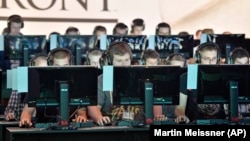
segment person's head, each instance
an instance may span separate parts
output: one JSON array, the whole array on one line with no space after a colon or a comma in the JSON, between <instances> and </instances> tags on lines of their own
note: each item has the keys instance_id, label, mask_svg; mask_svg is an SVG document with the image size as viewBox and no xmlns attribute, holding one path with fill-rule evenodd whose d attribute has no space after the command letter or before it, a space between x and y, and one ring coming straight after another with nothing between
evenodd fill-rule
<instances>
[{"instance_id":1,"label":"person's head","mask_svg":"<svg viewBox=\"0 0 250 141\"><path fill-rule=\"evenodd\" d=\"M116 42L112 44L111 44L107 52L103 53L103 55L100 60L102 61L102 65L104 64L118 66L127 66L131 65L132 55L131 47L125 42Z\"/></svg>"},{"instance_id":2,"label":"person's head","mask_svg":"<svg viewBox=\"0 0 250 141\"><path fill-rule=\"evenodd\" d=\"M66 35L79 35L80 33L78 29L79 28L74 27L70 26L72 27L68 27L65 32Z\"/></svg>"},{"instance_id":3,"label":"person's head","mask_svg":"<svg viewBox=\"0 0 250 141\"><path fill-rule=\"evenodd\" d=\"M126 24L122 23L117 23L113 29L113 35L127 35L128 33L128 26Z\"/></svg>"},{"instance_id":4,"label":"person's head","mask_svg":"<svg viewBox=\"0 0 250 141\"><path fill-rule=\"evenodd\" d=\"M229 60L231 61L228 63L233 64L249 64L249 52L245 49L241 47L237 47L239 48L235 48L234 51L233 49L229 56L230 58Z\"/></svg>"},{"instance_id":5,"label":"person's head","mask_svg":"<svg viewBox=\"0 0 250 141\"><path fill-rule=\"evenodd\" d=\"M48 55L47 57L47 54L43 53L38 53L37 55L36 53L34 57L30 59L29 64L29 66L48 66L47 59Z\"/></svg>"},{"instance_id":6,"label":"person's head","mask_svg":"<svg viewBox=\"0 0 250 141\"><path fill-rule=\"evenodd\" d=\"M160 56L158 52L156 50L148 49L144 51L143 50L142 61L142 65L153 66L159 65L158 64Z\"/></svg>"},{"instance_id":7,"label":"person's head","mask_svg":"<svg viewBox=\"0 0 250 141\"><path fill-rule=\"evenodd\" d=\"M93 33L93 35L97 35L98 39L100 39L100 36L103 35L107 34L107 30L106 27L99 25L98 25L94 28Z\"/></svg>"},{"instance_id":8,"label":"person's head","mask_svg":"<svg viewBox=\"0 0 250 141\"><path fill-rule=\"evenodd\" d=\"M169 24L164 22L160 23L157 25L155 34L158 35L170 35L171 33L171 28Z\"/></svg>"},{"instance_id":9,"label":"person's head","mask_svg":"<svg viewBox=\"0 0 250 141\"><path fill-rule=\"evenodd\" d=\"M190 34L186 31L182 31L177 34L181 36L186 36Z\"/></svg>"},{"instance_id":10,"label":"person's head","mask_svg":"<svg viewBox=\"0 0 250 141\"><path fill-rule=\"evenodd\" d=\"M228 35L233 34L229 31L225 31L221 34Z\"/></svg>"},{"instance_id":11,"label":"person's head","mask_svg":"<svg viewBox=\"0 0 250 141\"><path fill-rule=\"evenodd\" d=\"M143 19L137 18L133 20L131 26L131 34L134 35L142 35L142 34L145 29L145 24Z\"/></svg>"},{"instance_id":12,"label":"person's head","mask_svg":"<svg viewBox=\"0 0 250 141\"><path fill-rule=\"evenodd\" d=\"M54 49L49 53L48 58L49 65L58 66L67 66L71 65L71 60L73 55L71 54L70 50L69 50L65 48L56 48Z\"/></svg>"},{"instance_id":13,"label":"person's head","mask_svg":"<svg viewBox=\"0 0 250 141\"><path fill-rule=\"evenodd\" d=\"M202 30L202 34L214 34L214 30L211 28L206 28Z\"/></svg>"},{"instance_id":14,"label":"person's head","mask_svg":"<svg viewBox=\"0 0 250 141\"><path fill-rule=\"evenodd\" d=\"M201 37L202 31L203 30L199 29L195 32L195 39L200 39Z\"/></svg>"},{"instance_id":15,"label":"person's head","mask_svg":"<svg viewBox=\"0 0 250 141\"><path fill-rule=\"evenodd\" d=\"M99 61L102 55L102 51L98 48L92 48L94 49L89 49L87 53L86 60L86 65L97 66L99 69L100 67L100 61Z\"/></svg>"},{"instance_id":16,"label":"person's head","mask_svg":"<svg viewBox=\"0 0 250 141\"><path fill-rule=\"evenodd\" d=\"M220 50L219 46L215 43L211 42L207 42L199 45L195 55L196 62L202 64L215 64L219 63L220 59Z\"/></svg>"},{"instance_id":17,"label":"person's head","mask_svg":"<svg viewBox=\"0 0 250 141\"><path fill-rule=\"evenodd\" d=\"M22 30L20 29L24 27L24 22L21 16L19 15L11 15L8 19L7 23L8 31L10 35L20 35L21 33L20 31Z\"/></svg>"},{"instance_id":18,"label":"person's head","mask_svg":"<svg viewBox=\"0 0 250 141\"><path fill-rule=\"evenodd\" d=\"M169 65L176 65L181 67L185 67L186 65L186 59L184 55L179 53L173 53L169 55L166 59L166 64Z\"/></svg>"}]
</instances>

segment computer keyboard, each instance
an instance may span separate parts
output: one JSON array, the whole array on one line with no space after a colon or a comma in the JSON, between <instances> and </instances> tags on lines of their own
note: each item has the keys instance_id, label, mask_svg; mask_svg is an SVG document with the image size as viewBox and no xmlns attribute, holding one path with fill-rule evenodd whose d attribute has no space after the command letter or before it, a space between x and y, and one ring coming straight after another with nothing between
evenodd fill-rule
<instances>
[{"instance_id":1,"label":"computer keyboard","mask_svg":"<svg viewBox=\"0 0 250 141\"><path fill-rule=\"evenodd\" d=\"M84 128L93 127L96 125L92 122L94 121L89 121L87 122L70 122L69 126L61 126L57 123L56 122L46 123L35 123L34 127L37 128L44 128L54 130L75 130L79 128Z\"/></svg>"},{"instance_id":2,"label":"computer keyboard","mask_svg":"<svg viewBox=\"0 0 250 141\"><path fill-rule=\"evenodd\" d=\"M199 125L220 125L229 124L229 120L225 119L198 119L197 121L196 119L196 124Z\"/></svg>"},{"instance_id":3,"label":"computer keyboard","mask_svg":"<svg viewBox=\"0 0 250 141\"><path fill-rule=\"evenodd\" d=\"M154 120L154 123L152 124L157 125L171 125L178 124L173 120L175 119L169 119L167 120Z\"/></svg>"}]
</instances>

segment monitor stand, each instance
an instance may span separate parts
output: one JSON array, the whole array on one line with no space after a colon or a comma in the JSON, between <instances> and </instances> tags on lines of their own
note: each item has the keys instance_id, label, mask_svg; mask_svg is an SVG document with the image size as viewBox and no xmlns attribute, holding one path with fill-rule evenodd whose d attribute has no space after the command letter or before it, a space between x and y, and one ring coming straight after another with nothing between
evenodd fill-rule
<instances>
[{"instance_id":1,"label":"monitor stand","mask_svg":"<svg viewBox=\"0 0 250 141\"><path fill-rule=\"evenodd\" d=\"M24 45L23 48L23 65L25 66L29 66L29 57L28 46Z\"/></svg>"}]
</instances>

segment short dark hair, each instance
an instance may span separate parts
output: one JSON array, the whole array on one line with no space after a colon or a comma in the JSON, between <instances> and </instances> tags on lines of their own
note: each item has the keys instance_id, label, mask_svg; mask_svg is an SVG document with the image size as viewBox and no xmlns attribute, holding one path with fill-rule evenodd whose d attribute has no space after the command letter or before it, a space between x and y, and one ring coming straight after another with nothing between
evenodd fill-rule
<instances>
[{"instance_id":1,"label":"short dark hair","mask_svg":"<svg viewBox=\"0 0 250 141\"><path fill-rule=\"evenodd\" d=\"M127 29L126 35L127 33L128 35L128 26L126 24L122 23L117 23L113 29L113 33L115 36L116 32L117 27L118 28L123 29Z\"/></svg>"},{"instance_id":2,"label":"short dark hair","mask_svg":"<svg viewBox=\"0 0 250 141\"><path fill-rule=\"evenodd\" d=\"M71 26L72 27L68 27L66 30L65 34L68 34L70 32L77 32L78 33L79 32L78 28Z\"/></svg>"},{"instance_id":3,"label":"short dark hair","mask_svg":"<svg viewBox=\"0 0 250 141\"><path fill-rule=\"evenodd\" d=\"M144 20L140 18L137 18L133 20L132 23L131 28L131 32L134 32L134 27L137 26L142 26L144 31L145 27L145 25Z\"/></svg>"},{"instance_id":4,"label":"short dark hair","mask_svg":"<svg viewBox=\"0 0 250 141\"><path fill-rule=\"evenodd\" d=\"M241 47L238 47L233 50L232 51L230 54L230 57L232 61L233 64L237 58L241 58L245 57L249 58L249 52L245 49Z\"/></svg>"},{"instance_id":5,"label":"short dark hair","mask_svg":"<svg viewBox=\"0 0 250 141\"><path fill-rule=\"evenodd\" d=\"M133 57L131 48L128 43L124 42L116 42L112 44L111 43L109 50L108 48L108 52L112 61L113 61L114 55L121 55L121 56L126 54L127 52L130 56L131 61L132 60L132 56Z\"/></svg>"},{"instance_id":6,"label":"short dark hair","mask_svg":"<svg viewBox=\"0 0 250 141\"><path fill-rule=\"evenodd\" d=\"M159 59L160 57L159 53L155 50L151 49L148 49L144 51L143 54L142 59L144 59L146 61L148 58Z\"/></svg>"},{"instance_id":7,"label":"short dark hair","mask_svg":"<svg viewBox=\"0 0 250 141\"><path fill-rule=\"evenodd\" d=\"M171 27L168 23L164 22L162 22L157 25L155 34L158 35L159 29L162 28L169 28L169 32L171 35Z\"/></svg>"},{"instance_id":8,"label":"short dark hair","mask_svg":"<svg viewBox=\"0 0 250 141\"><path fill-rule=\"evenodd\" d=\"M94 28L93 32L94 36L97 32L98 31L104 31L106 34L107 31L105 27L100 25L98 25Z\"/></svg>"}]
</instances>

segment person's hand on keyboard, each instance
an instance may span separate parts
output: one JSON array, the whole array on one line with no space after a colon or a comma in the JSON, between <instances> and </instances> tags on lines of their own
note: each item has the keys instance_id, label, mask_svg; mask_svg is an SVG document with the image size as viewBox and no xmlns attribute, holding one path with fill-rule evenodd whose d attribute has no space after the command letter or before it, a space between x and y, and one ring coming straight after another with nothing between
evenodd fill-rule
<instances>
[{"instance_id":1,"label":"person's hand on keyboard","mask_svg":"<svg viewBox=\"0 0 250 141\"><path fill-rule=\"evenodd\" d=\"M75 119L71 120L74 122L87 122L89 120L85 117L87 116L76 116Z\"/></svg>"},{"instance_id":2,"label":"person's hand on keyboard","mask_svg":"<svg viewBox=\"0 0 250 141\"><path fill-rule=\"evenodd\" d=\"M188 117L184 115L180 116L178 116L175 120L176 123L181 123L179 124L184 123L189 123L190 121Z\"/></svg>"},{"instance_id":3,"label":"person's hand on keyboard","mask_svg":"<svg viewBox=\"0 0 250 141\"><path fill-rule=\"evenodd\" d=\"M167 116L163 115L156 115L154 118L154 120L163 121L163 120L167 120L169 118Z\"/></svg>"},{"instance_id":4,"label":"person's hand on keyboard","mask_svg":"<svg viewBox=\"0 0 250 141\"><path fill-rule=\"evenodd\" d=\"M109 117L107 116L103 116L103 117L97 120L96 123L100 126L104 126L106 124L110 123L111 121Z\"/></svg>"},{"instance_id":5,"label":"person's hand on keyboard","mask_svg":"<svg viewBox=\"0 0 250 141\"><path fill-rule=\"evenodd\" d=\"M19 123L19 127L25 127L23 126L28 127L32 127L33 125L33 123L32 123L30 118L21 118Z\"/></svg>"}]
</instances>

